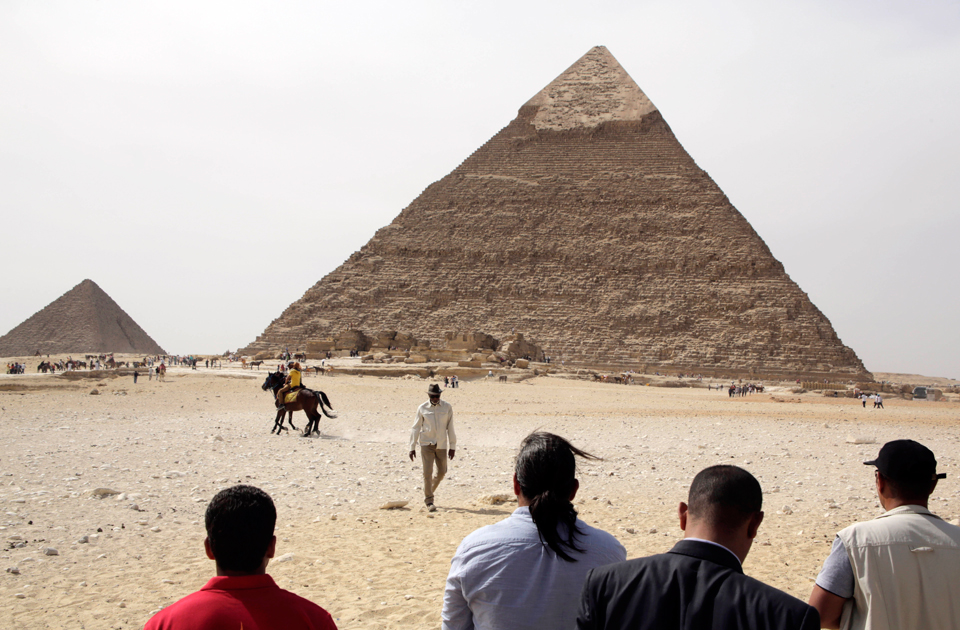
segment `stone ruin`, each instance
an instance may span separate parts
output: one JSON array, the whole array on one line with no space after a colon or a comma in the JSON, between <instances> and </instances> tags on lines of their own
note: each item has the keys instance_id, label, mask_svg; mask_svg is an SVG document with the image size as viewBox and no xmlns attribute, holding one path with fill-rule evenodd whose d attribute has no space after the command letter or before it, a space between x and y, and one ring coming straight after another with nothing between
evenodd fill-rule
<instances>
[{"instance_id":1,"label":"stone ruin","mask_svg":"<svg viewBox=\"0 0 960 630\"><path fill-rule=\"evenodd\" d=\"M526 365L531 361L541 361L544 357L543 350L519 333L506 336L502 341L482 332L446 332L440 344L421 344L411 335L394 331L384 331L368 338L361 330L347 330L325 340L311 341L306 344L307 359L321 359L329 352L341 355L345 352L356 351L362 354L365 361L380 363L401 363L451 362L468 363L474 368L485 362L514 365L521 360ZM275 358L275 351L263 351L257 358Z\"/></svg>"},{"instance_id":2,"label":"stone ruin","mask_svg":"<svg viewBox=\"0 0 960 630\"><path fill-rule=\"evenodd\" d=\"M596 46L521 107L516 118L445 177L430 186L364 246L282 312L243 352L247 354L335 338L340 330L356 330L371 338L383 329L406 331L421 346L439 346L448 330L481 330L500 340L521 329L558 362L576 366L608 366L647 371L822 378L827 375L859 380L873 379L853 350L843 344L830 324L715 183L685 151L656 107L605 48Z\"/></svg>"},{"instance_id":3,"label":"stone ruin","mask_svg":"<svg viewBox=\"0 0 960 630\"><path fill-rule=\"evenodd\" d=\"M445 333L443 348L446 350L460 350L474 352L481 352L485 350L495 351L499 345L499 341L490 335L480 332L472 333Z\"/></svg>"}]
</instances>

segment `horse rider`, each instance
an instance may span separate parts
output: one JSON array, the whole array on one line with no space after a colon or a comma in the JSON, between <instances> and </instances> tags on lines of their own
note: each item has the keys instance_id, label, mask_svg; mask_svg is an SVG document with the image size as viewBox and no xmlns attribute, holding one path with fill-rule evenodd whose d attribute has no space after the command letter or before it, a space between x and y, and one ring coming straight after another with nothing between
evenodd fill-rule
<instances>
[{"instance_id":1,"label":"horse rider","mask_svg":"<svg viewBox=\"0 0 960 630\"><path fill-rule=\"evenodd\" d=\"M283 400L286 393L290 391L294 391L302 387L301 380L301 367L298 362L290 361L287 365L289 370L284 386L278 391L277 398L277 408L284 408Z\"/></svg>"}]
</instances>

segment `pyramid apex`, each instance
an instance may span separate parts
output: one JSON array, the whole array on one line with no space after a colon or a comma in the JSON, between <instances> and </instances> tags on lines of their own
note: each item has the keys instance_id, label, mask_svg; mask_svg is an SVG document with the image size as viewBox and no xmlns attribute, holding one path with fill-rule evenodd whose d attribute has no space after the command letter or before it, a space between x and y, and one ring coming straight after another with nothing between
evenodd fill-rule
<instances>
[{"instance_id":1,"label":"pyramid apex","mask_svg":"<svg viewBox=\"0 0 960 630\"><path fill-rule=\"evenodd\" d=\"M532 122L538 130L563 130L579 128L590 128L609 121L637 121L657 109L605 46L595 46L525 104L524 108L533 107L538 108Z\"/></svg>"}]
</instances>

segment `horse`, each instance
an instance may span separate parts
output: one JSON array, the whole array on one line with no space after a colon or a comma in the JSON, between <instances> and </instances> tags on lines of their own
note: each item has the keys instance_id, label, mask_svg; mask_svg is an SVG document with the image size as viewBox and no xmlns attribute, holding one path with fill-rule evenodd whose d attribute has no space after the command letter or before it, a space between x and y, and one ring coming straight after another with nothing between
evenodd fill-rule
<instances>
[{"instance_id":1,"label":"horse","mask_svg":"<svg viewBox=\"0 0 960 630\"><path fill-rule=\"evenodd\" d=\"M306 361L307 356L306 353L294 353L293 357L295 361Z\"/></svg>"},{"instance_id":2,"label":"horse","mask_svg":"<svg viewBox=\"0 0 960 630\"><path fill-rule=\"evenodd\" d=\"M259 367L265 362L261 360L262 361L253 361L247 364L251 369L255 366L257 367L257 370L259 370Z\"/></svg>"},{"instance_id":3,"label":"horse","mask_svg":"<svg viewBox=\"0 0 960 630\"><path fill-rule=\"evenodd\" d=\"M292 412L303 410L308 418L308 423L305 428L302 437L308 437L314 432L319 433L320 411L329 418L337 417L328 398L324 392L303 388L296 391L297 396L293 402L287 403L284 408L278 409L274 426L271 430L271 435L275 430L278 436L283 428L283 420L285 412L289 413L288 421L293 429L297 430L292 421ZM263 391L271 390L275 401L277 393L284 383L286 377L279 372L271 372L266 378L262 386Z\"/></svg>"}]
</instances>

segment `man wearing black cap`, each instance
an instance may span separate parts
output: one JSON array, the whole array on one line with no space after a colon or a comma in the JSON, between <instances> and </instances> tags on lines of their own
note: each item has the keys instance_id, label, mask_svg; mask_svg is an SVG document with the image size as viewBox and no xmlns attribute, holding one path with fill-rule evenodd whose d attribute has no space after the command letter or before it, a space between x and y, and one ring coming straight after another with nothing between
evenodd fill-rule
<instances>
[{"instance_id":1,"label":"man wearing black cap","mask_svg":"<svg viewBox=\"0 0 960 630\"><path fill-rule=\"evenodd\" d=\"M945 522L927 509L929 497L944 474L936 472L936 458L928 448L912 440L895 440L884 445L876 459L863 463L876 466L875 477L880 502L886 512L874 520L855 524L839 532L811 594L809 603L820 612L823 628L887 630L943 630L960 628L960 528Z\"/></svg>"},{"instance_id":2,"label":"man wearing black cap","mask_svg":"<svg viewBox=\"0 0 960 630\"><path fill-rule=\"evenodd\" d=\"M455 457L456 435L454 430L452 405L440 400L441 390L438 384L431 384L428 389L429 400L418 407L415 423L412 428L409 444L409 459L414 462L416 455L415 447L419 441L422 459L425 502L428 511L432 512L436 510L434 503L434 492L446 474L448 456L451 461ZM437 469L437 476L433 476L434 464Z\"/></svg>"}]
</instances>

